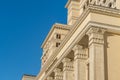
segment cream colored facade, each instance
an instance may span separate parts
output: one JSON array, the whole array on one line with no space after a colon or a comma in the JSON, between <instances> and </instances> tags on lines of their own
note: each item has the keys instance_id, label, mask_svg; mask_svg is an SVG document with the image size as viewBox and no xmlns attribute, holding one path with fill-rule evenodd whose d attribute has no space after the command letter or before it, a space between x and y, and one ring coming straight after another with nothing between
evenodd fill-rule
<instances>
[{"instance_id":1,"label":"cream colored facade","mask_svg":"<svg viewBox=\"0 0 120 80\"><path fill-rule=\"evenodd\" d=\"M36 76L30 75L23 75L22 80L33 80L37 77Z\"/></svg>"},{"instance_id":2,"label":"cream colored facade","mask_svg":"<svg viewBox=\"0 0 120 80\"><path fill-rule=\"evenodd\" d=\"M120 80L120 62L119 64L120 58L120 0L68 0L66 7L68 10L68 15L67 24L57 24L59 23L54 24L48 35L45 40L42 46L43 50L43 55L41 59L42 61L42 67L40 72L34 80Z\"/></svg>"}]
</instances>

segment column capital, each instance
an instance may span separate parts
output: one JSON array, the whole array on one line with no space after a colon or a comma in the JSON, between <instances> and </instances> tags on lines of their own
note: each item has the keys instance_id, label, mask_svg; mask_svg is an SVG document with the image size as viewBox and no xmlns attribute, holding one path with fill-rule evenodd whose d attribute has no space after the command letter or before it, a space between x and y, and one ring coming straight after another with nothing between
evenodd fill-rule
<instances>
[{"instance_id":1,"label":"column capital","mask_svg":"<svg viewBox=\"0 0 120 80\"><path fill-rule=\"evenodd\" d=\"M63 63L70 62L72 60L68 58L64 58L62 61Z\"/></svg>"},{"instance_id":2,"label":"column capital","mask_svg":"<svg viewBox=\"0 0 120 80\"><path fill-rule=\"evenodd\" d=\"M83 48L83 46L82 45L76 44L73 48L72 50L75 52L79 50L82 50Z\"/></svg>"},{"instance_id":3,"label":"column capital","mask_svg":"<svg viewBox=\"0 0 120 80\"><path fill-rule=\"evenodd\" d=\"M91 45L91 43L102 44L104 44L104 34L106 30L102 28L92 27L91 27L86 34L89 36L89 45Z\"/></svg>"},{"instance_id":4,"label":"column capital","mask_svg":"<svg viewBox=\"0 0 120 80\"><path fill-rule=\"evenodd\" d=\"M61 70L62 69L56 68L55 67L54 72L60 72Z\"/></svg>"},{"instance_id":5,"label":"column capital","mask_svg":"<svg viewBox=\"0 0 120 80\"><path fill-rule=\"evenodd\" d=\"M63 62L63 71L73 71L73 61L72 63L71 59L67 58L64 58L62 62Z\"/></svg>"},{"instance_id":6,"label":"column capital","mask_svg":"<svg viewBox=\"0 0 120 80\"><path fill-rule=\"evenodd\" d=\"M104 34L106 30L102 28L95 27L91 27L86 34L89 36L92 36L90 35L94 33L97 34Z\"/></svg>"},{"instance_id":7,"label":"column capital","mask_svg":"<svg viewBox=\"0 0 120 80\"><path fill-rule=\"evenodd\" d=\"M87 53L86 55L85 48L84 50L82 45L78 45L78 44L74 46L73 49L74 53L74 57L75 61L77 59L86 59L87 57Z\"/></svg>"}]
</instances>

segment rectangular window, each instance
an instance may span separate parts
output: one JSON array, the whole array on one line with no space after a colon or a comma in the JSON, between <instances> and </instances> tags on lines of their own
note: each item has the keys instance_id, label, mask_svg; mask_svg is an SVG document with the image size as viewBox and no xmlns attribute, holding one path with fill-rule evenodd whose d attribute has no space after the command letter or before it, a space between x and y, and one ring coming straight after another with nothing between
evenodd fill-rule
<instances>
[{"instance_id":1,"label":"rectangular window","mask_svg":"<svg viewBox=\"0 0 120 80\"><path fill-rule=\"evenodd\" d=\"M56 39L61 39L61 34L56 34Z\"/></svg>"},{"instance_id":2,"label":"rectangular window","mask_svg":"<svg viewBox=\"0 0 120 80\"><path fill-rule=\"evenodd\" d=\"M56 43L56 47L59 47L60 43Z\"/></svg>"}]
</instances>

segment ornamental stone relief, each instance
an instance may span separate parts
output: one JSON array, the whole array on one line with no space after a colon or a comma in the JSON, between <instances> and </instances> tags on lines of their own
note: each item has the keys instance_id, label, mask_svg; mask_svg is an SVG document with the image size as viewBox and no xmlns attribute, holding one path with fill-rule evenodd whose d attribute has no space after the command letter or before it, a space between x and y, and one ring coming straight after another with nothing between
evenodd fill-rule
<instances>
[{"instance_id":1,"label":"ornamental stone relief","mask_svg":"<svg viewBox=\"0 0 120 80\"><path fill-rule=\"evenodd\" d=\"M89 4L102 6L104 7L115 8L116 8L116 0L86 0L85 4L84 2L84 8L83 6L84 10Z\"/></svg>"}]
</instances>

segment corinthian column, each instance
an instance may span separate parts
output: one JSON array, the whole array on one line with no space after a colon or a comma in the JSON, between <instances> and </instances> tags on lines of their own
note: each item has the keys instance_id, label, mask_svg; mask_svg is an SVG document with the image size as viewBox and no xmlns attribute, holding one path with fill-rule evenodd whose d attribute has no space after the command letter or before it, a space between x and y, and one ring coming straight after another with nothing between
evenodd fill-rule
<instances>
[{"instance_id":1,"label":"corinthian column","mask_svg":"<svg viewBox=\"0 0 120 80\"><path fill-rule=\"evenodd\" d=\"M74 55L74 68L75 72L74 70L75 74L75 80L86 80L87 78L87 66L85 61L86 61L87 56L85 52L85 51L81 45L75 45L74 49L73 47Z\"/></svg>"},{"instance_id":2,"label":"corinthian column","mask_svg":"<svg viewBox=\"0 0 120 80\"><path fill-rule=\"evenodd\" d=\"M89 80L105 80L105 74L104 70L105 72L104 67L104 34L105 30L104 29L96 28L92 27L92 29L91 27L87 33L89 37L89 59L90 63L89 68L90 72L89 70Z\"/></svg>"},{"instance_id":3,"label":"corinthian column","mask_svg":"<svg viewBox=\"0 0 120 80\"><path fill-rule=\"evenodd\" d=\"M73 67L73 62L71 62L71 60L67 58L64 58L62 62L63 62L63 80L74 80L74 76Z\"/></svg>"}]
</instances>

